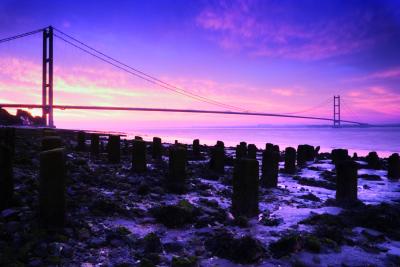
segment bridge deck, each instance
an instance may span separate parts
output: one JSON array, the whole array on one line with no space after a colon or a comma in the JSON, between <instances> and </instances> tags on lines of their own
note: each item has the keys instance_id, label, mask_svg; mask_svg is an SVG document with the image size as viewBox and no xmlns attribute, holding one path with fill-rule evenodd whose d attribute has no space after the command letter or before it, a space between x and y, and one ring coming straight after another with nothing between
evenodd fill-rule
<instances>
[{"instance_id":1,"label":"bridge deck","mask_svg":"<svg viewBox=\"0 0 400 267\"><path fill-rule=\"evenodd\" d=\"M190 113L217 114L237 115L256 116L279 117L291 118L304 119L319 120L328 121L334 121L334 119L330 118L307 116L290 115L282 114L269 113L255 112L246 112L228 111L208 110L186 109L179 109L157 108L128 107L99 106L87 106L65 105L52 105L53 109L57 109L64 110L68 109L81 110L103 110L126 111L133 111L156 112L167 112ZM0 102L0 107L17 108L26 108L30 109L35 108L43 108L43 105L33 104L1 104ZM364 123L356 122L356 121L341 120L341 122L362 125L367 125Z\"/></svg>"}]
</instances>

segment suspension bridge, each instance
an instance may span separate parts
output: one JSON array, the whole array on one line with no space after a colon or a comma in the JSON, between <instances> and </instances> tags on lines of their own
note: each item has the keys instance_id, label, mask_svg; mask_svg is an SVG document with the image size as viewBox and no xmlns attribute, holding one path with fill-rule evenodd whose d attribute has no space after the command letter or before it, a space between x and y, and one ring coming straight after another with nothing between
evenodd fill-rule
<instances>
[{"instance_id":1,"label":"suspension bridge","mask_svg":"<svg viewBox=\"0 0 400 267\"><path fill-rule=\"evenodd\" d=\"M56 28L50 26L45 28L32 31L2 39L0 39L0 44L36 34L42 33L43 37L42 56L42 104L10 103L0 103L0 108L17 108L42 109L42 119L45 126L54 127L54 117L53 113L54 109L67 110L103 110L126 111L166 112L217 114L255 116L278 117L315 120L332 122L334 127L340 127L342 123L354 124L362 126L368 125L365 123L341 119L341 102L339 94L333 97L333 116L330 118L326 117L294 115L301 112L283 113L275 113L253 112L242 108L217 101L192 92L173 85L130 66L96 49ZM120 70L153 84L187 97L216 106L226 109L224 110L180 109L164 108L127 107L115 106L91 106L69 105L58 105L54 104L53 89L53 75L54 51L53 49L54 37Z\"/></svg>"}]
</instances>

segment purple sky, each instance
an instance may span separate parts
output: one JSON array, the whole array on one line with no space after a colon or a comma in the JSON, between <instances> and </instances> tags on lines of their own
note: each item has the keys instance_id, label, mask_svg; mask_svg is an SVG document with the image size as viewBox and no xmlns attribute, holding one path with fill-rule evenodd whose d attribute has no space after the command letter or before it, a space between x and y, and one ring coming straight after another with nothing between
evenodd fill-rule
<instances>
[{"instance_id":1,"label":"purple sky","mask_svg":"<svg viewBox=\"0 0 400 267\"><path fill-rule=\"evenodd\" d=\"M400 122L400 1L302 1L73 1L4 1L0 2L0 38L51 25L141 70L191 91L222 102L254 111L284 113L304 111L301 115L316 115L332 117L332 95L341 94L344 103L342 118L373 123L387 123ZM192 100L154 86L112 68L56 39L55 47L56 103L216 109L220 108ZM0 102L40 102L41 40L39 35L0 46ZM192 115L110 113L100 117L97 113L59 111L56 115L58 125L87 125L96 115L98 125L112 120L112 125L137 122L145 126L174 125L245 125L259 123L304 123L300 121L281 119ZM306 110L317 105L316 110Z\"/></svg>"}]
</instances>

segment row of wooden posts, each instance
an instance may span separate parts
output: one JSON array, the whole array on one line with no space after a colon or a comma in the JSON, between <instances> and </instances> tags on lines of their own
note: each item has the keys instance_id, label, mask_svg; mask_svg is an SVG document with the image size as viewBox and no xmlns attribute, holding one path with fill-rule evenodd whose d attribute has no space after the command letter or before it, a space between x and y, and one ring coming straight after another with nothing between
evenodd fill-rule
<instances>
[{"instance_id":1,"label":"row of wooden posts","mask_svg":"<svg viewBox=\"0 0 400 267\"><path fill-rule=\"evenodd\" d=\"M241 216L252 217L258 215L258 201L259 187L272 188L277 187L278 182L279 164L281 157L279 146L268 143L262 153L261 180L259 176L259 163L257 159L257 146L241 142L236 148L236 159L234 164L233 179L232 212L234 216ZM44 130L40 156L39 195L39 212L42 222L46 225L63 226L65 215L65 196L66 172L65 165L66 159L63 141L54 130ZM357 200L357 174L358 166L349 156L347 150L341 149L334 149L331 154L332 160L336 167L336 200L343 202L351 202ZM15 146L15 131L9 130L0 147L0 161L1 173L0 180L1 210L10 205L13 193L12 160L13 150ZM176 144L169 147L169 170L166 179L166 187L173 193L185 193L187 177L186 169L188 157L187 145ZM296 173L298 167L304 167L308 161L313 161L318 153L319 149L309 145L299 145L297 149L288 146L283 154L284 167L283 172L290 174ZM132 171L142 173L147 171L146 142L137 136L132 142ZM209 166L211 171L222 175L225 171L226 156L224 142L218 141L216 145L210 149L210 159ZM121 144L120 135L111 135L108 139L107 149L108 161L115 164L120 162ZM400 174L400 160L398 154L393 154L389 159L388 177L399 178ZM160 138L154 136L151 149L152 159L161 160L163 153L163 146ZM98 134L90 134L90 154L95 157L100 154L100 139ZM86 132L78 132L76 150L81 151L86 151ZM192 157L197 158L201 157L200 141L196 138L193 142L192 151Z\"/></svg>"}]
</instances>

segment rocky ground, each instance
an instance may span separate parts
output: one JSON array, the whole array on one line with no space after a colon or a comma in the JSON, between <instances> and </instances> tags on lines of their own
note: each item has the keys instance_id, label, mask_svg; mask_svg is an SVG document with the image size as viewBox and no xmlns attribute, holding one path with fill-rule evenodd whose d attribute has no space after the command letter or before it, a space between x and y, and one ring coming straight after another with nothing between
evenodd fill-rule
<instances>
[{"instance_id":1,"label":"rocky ground","mask_svg":"<svg viewBox=\"0 0 400 267\"><path fill-rule=\"evenodd\" d=\"M335 202L335 172L329 154L322 154L295 175L279 174L279 184L277 189L260 189L260 216L254 219L234 218L230 213L234 148L227 148L228 159L225 174L220 177L208 170L208 147L202 147L203 160L191 160L188 165L188 192L180 195L170 193L164 189L164 181L168 168L168 157L163 156L163 162L154 162L148 156L148 170L144 175L131 172L131 157L127 149L123 150L121 164L109 164L105 152L97 158L91 158L89 152L76 152L74 135L62 134L66 145L68 177L67 192L67 223L64 229L43 229L37 221L40 135L18 131L17 135L16 152L14 161L15 201L14 206L0 212L0 266L238 266L242 265L273 266L400 266L400 183L387 179L385 170L369 170L361 157L359 164L358 195L361 202L350 207L340 207Z\"/></svg>"}]
</instances>

